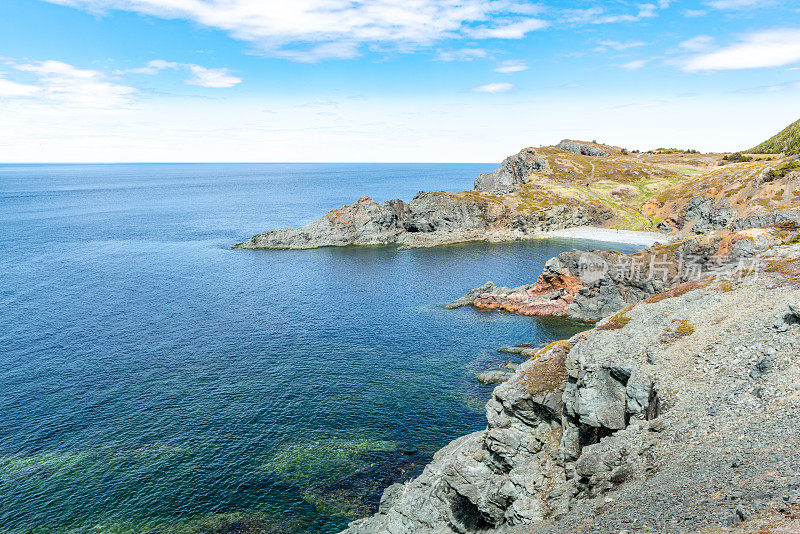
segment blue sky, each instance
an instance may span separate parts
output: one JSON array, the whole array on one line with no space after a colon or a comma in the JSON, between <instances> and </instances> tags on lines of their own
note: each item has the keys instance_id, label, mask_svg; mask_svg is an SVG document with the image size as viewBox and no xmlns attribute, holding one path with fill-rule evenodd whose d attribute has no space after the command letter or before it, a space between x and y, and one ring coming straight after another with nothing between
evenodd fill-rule
<instances>
[{"instance_id":1,"label":"blue sky","mask_svg":"<svg viewBox=\"0 0 800 534\"><path fill-rule=\"evenodd\" d=\"M511 0L1 0L0 19L0 161L465 161L493 162L526 146L551 144L568 137L602 141L640 149L674 146L723 151L750 146L800 117L800 5L794 0L515 1Z\"/></svg>"}]
</instances>

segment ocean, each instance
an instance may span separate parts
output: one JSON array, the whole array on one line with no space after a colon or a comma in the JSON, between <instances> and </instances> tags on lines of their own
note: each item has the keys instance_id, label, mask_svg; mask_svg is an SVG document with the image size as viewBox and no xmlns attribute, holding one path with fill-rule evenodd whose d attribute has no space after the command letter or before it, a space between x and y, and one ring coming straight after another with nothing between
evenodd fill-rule
<instances>
[{"instance_id":1,"label":"ocean","mask_svg":"<svg viewBox=\"0 0 800 534\"><path fill-rule=\"evenodd\" d=\"M504 365L510 356L495 351L499 346L524 343L541 344L573 334L586 325L464 308L448 311L441 306L489 280L507 287L533 282L547 259L569 248L609 248L609 244L565 239L502 244L477 243L407 250L391 247L353 247L295 251L232 250L230 246L264 230L304 224L365 194L380 202L394 197L410 200L418 190L463 190L497 164L123 164L119 165L0 165L0 533L49 533L338 532L351 520L375 510L382 487L418 474L435 450L457 437L485 427L483 407L492 389L472 380L477 370Z\"/></svg>"}]
</instances>

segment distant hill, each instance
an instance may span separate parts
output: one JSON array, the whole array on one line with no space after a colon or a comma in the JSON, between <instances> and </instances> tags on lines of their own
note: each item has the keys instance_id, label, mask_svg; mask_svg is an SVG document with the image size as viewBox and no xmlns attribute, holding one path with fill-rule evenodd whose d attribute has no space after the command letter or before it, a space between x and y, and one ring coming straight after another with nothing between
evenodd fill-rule
<instances>
[{"instance_id":1,"label":"distant hill","mask_svg":"<svg viewBox=\"0 0 800 534\"><path fill-rule=\"evenodd\" d=\"M800 155L800 119L787 127L776 135L752 149L746 152L756 154L773 153L777 154L783 152L787 155Z\"/></svg>"}]
</instances>

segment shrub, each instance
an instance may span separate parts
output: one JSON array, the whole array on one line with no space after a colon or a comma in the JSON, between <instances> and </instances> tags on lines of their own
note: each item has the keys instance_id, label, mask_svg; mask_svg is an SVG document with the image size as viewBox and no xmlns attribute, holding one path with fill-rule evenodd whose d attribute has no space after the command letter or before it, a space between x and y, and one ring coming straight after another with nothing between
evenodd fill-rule
<instances>
[{"instance_id":1,"label":"shrub","mask_svg":"<svg viewBox=\"0 0 800 534\"><path fill-rule=\"evenodd\" d=\"M796 160L793 160L783 165L769 170L766 174L764 180L766 182L770 182L780 178L784 177L791 172L796 171L800 171L800 161Z\"/></svg>"},{"instance_id":2,"label":"shrub","mask_svg":"<svg viewBox=\"0 0 800 534\"><path fill-rule=\"evenodd\" d=\"M736 152L729 155L725 155L722 159L728 162L734 163L747 162L752 161L753 158L745 155L740 152Z\"/></svg>"}]
</instances>

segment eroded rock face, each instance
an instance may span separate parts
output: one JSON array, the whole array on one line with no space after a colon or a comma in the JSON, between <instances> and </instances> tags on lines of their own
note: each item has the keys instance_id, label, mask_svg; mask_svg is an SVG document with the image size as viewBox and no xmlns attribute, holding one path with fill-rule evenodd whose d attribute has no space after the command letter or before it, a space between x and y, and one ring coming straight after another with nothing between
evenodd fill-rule
<instances>
[{"instance_id":1,"label":"eroded rock face","mask_svg":"<svg viewBox=\"0 0 800 534\"><path fill-rule=\"evenodd\" d=\"M494 309L531 316L544 315L564 315L577 320L598 320L649 297L681 284L696 280L707 274L727 268L768 248L776 243L776 237L764 230L751 230L725 235L700 235L667 245L656 245L632 255L626 255L612 251L569 251L560 254L546 263L542 273L535 283L511 289L490 284L476 288L449 306L471 304L480 309Z\"/></svg>"},{"instance_id":2,"label":"eroded rock face","mask_svg":"<svg viewBox=\"0 0 800 534\"><path fill-rule=\"evenodd\" d=\"M486 232L487 226L485 215L474 200L458 198L444 192L420 192L408 203L398 199L378 203L368 197L362 197L354 204L330 211L326 216L299 229L288 228L259 234L245 242L238 244L234 248L279 248L302 249L330 246L363 245L377 245L412 242L423 236L430 240L453 241L469 239Z\"/></svg>"},{"instance_id":3,"label":"eroded rock face","mask_svg":"<svg viewBox=\"0 0 800 534\"><path fill-rule=\"evenodd\" d=\"M526 239L549 230L596 224L608 218L610 214L602 209L578 205L556 205L540 211L511 211L498 202L479 202L467 195L442 192L420 192L409 203L396 199L380 203L364 196L354 204L330 211L326 216L299 229L288 228L261 233L234 247L248 249L304 249L331 246L397 244L407 246L426 246L486 239L505 240Z\"/></svg>"},{"instance_id":4,"label":"eroded rock face","mask_svg":"<svg viewBox=\"0 0 800 534\"><path fill-rule=\"evenodd\" d=\"M444 533L505 532L507 528L539 522L546 518L565 513L571 500L607 486L617 473L623 457L618 447L593 447L603 437L625 427L630 413L646 413L653 384L638 370L638 380L648 392L645 399L640 395L629 398L626 393L631 372L617 372L583 353L571 354L585 339L584 333L554 345L535 358L524 362L510 380L497 387L486 407L488 425L486 429L456 440L436 454L421 476L400 488L390 487L384 500L391 501L391 506L382 505L376 516L351 523L348 534L431 532Z\"/></svg>"},{"instance_id":5,"label":"eroded rock face","mask_svg":"<svg viewBox=\"0 0 800 534\"><path fill-rule=\"evenodd\" d=\"M665 233L675 230L687 230L697 234L701 234L729 228L732 222L738 215L737 211L732 208L726 199L721 200L714 197L699 196L689 199L688 203L677 213L672 215L658 224L658 229Z\"/></svg>"},{"instance_id":6,"label":"eroded rock face","mask_svg":"<svg viewBox=\"0 0 800 534\"><path fill-rule=\"evenodd\" d=\"M502 163L498 169L488 174L481 175L475 180L474 189L496 194L506 194L516 189L518 185L524 184L531 173L538 171L548 171L548 162L546 157L537 155L536 151L532 148L526 148L515 155L507 157Z\"/></svg>"},{"instance_id":7,"label":"eroded rock face","mask_svg":"<svg viewBox=\"0 0 800 534\"><path fill-rule=\"evenodd\" d=\"M734 221L731 226L733 231L746 230L744 229L772 226L786 223L800 225L800 209L786 209L782 210L758 212L742 216Z\"/></svg>"}]
</instances>

